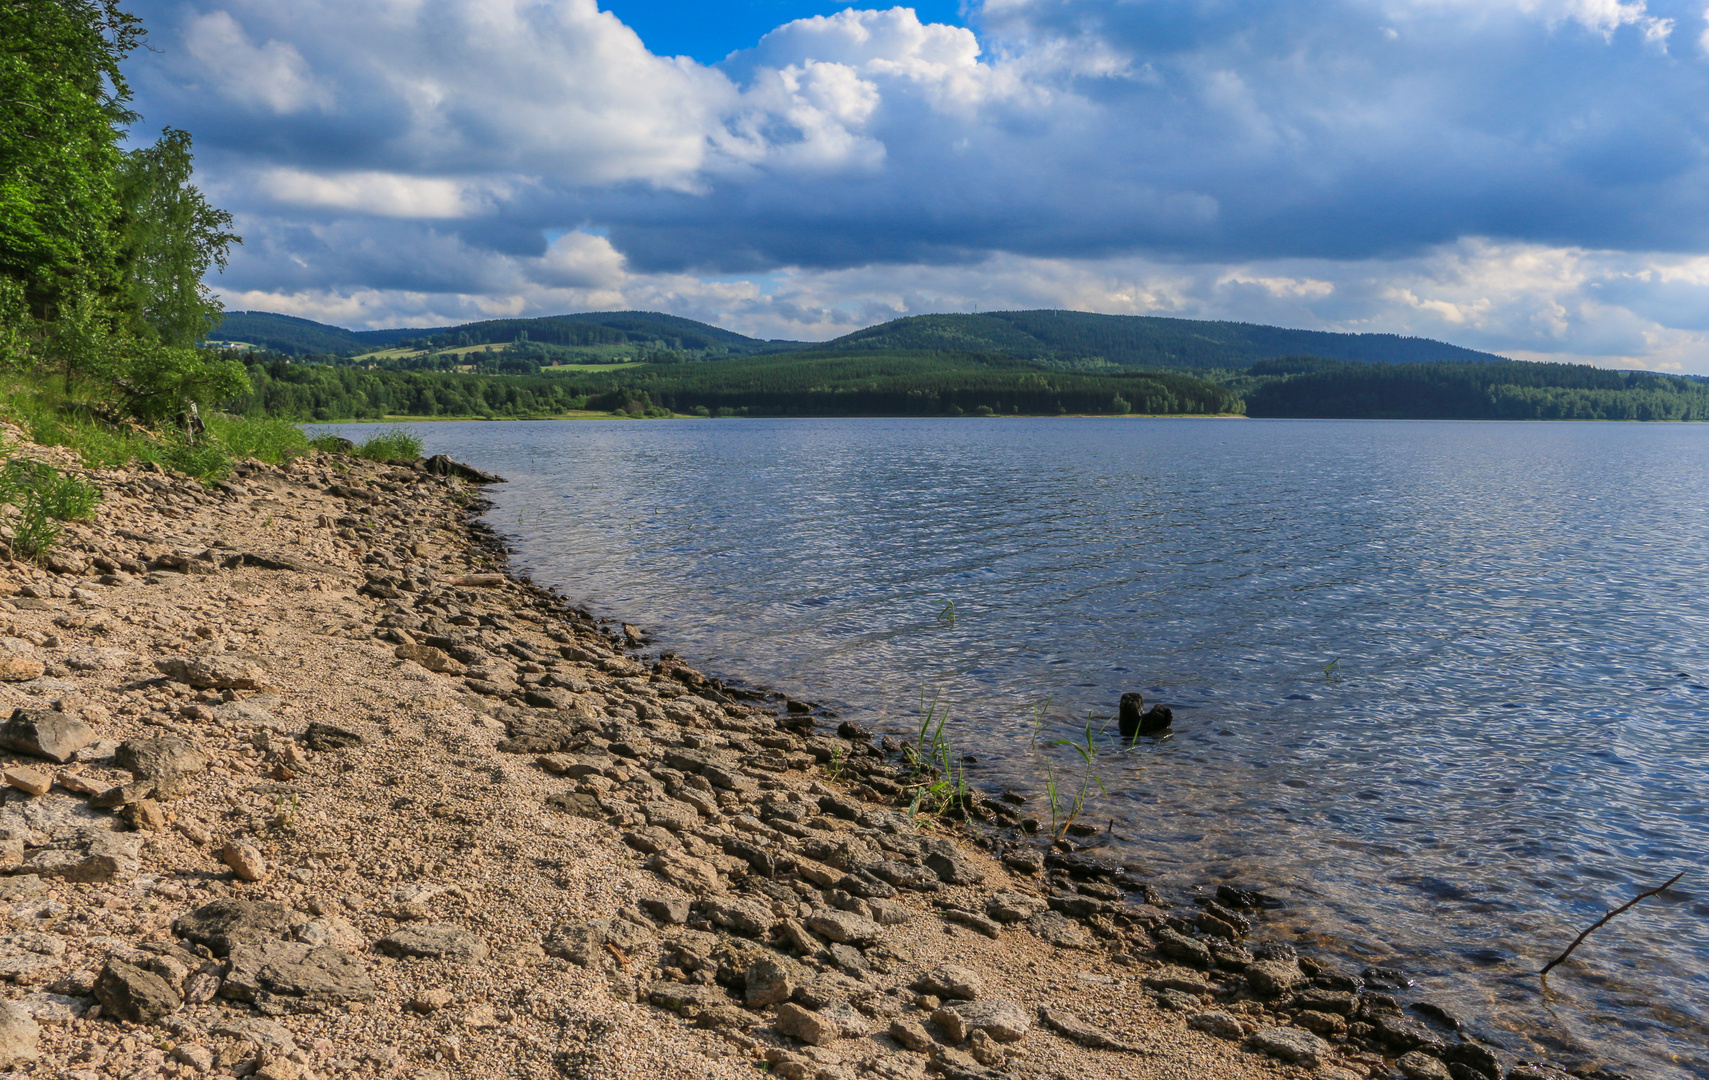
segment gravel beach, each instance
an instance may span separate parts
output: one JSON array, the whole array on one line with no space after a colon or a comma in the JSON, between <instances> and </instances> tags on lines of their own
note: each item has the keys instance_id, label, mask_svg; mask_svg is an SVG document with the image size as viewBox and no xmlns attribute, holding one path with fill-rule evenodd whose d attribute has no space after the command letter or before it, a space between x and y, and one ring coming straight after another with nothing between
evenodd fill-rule
<instances>
[{"instance_id":1,"label":"gravel beach","mask_svg":"<svg viewBox=\"0 0 1709 1080\"><path fill-rule=\"evenodd\" d=\"M82 471L70 452L24 445L21 451L86 475L104 494L93 521L72 524L44 563L0 562L0 783L0 994L0 1071L73 1080L167 1076L724 1078L1098 1078L1409 1077L1415 1080L1545 1080L1565 1072L1501 1059L1370 972L1348 972L1263 939L1263 895L1230 888L1172 902L1097 853L1049 848L1017 827L1032 807L980 800L962 822L912 817L902 749L801 703L711 680L675 658L648 655L642 629L612 625L505 571L502 547L478 523L480 479L441 459L383 464L318 452L279 468L248 461L215 487L156 470Z\"/></svg>"}]
</instances>

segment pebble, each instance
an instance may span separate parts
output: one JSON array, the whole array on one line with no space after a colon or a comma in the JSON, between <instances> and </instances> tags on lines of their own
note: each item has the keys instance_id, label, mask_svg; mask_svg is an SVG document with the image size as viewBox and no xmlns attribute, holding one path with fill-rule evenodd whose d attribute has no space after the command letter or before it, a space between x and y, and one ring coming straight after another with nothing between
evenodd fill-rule
<instances>
[{"instance_id":1,"label":"pebble","mask_svg":"<svg viewBox=\"0 0 1709 1080\"><path fill-rule=\"evenodd\" d=\"M245 881L260 882L266 878L268 871L267 864L259 851L251 845L235 841L228 841L221 849L221 860L233 871L236 876Z\"/></svg>"}]
</instances>

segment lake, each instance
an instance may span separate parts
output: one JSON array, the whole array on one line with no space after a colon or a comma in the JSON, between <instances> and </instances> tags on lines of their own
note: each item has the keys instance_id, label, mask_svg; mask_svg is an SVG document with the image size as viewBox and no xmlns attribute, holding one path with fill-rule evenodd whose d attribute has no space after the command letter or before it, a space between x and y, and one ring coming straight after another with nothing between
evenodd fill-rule
<instances>
[{"instance_id":1,"label":"lake","mask_svg":"<svg viewBox=\"0 0 1709 1080\"><path fill-rule=\"evenodd\" d=\"M639 625L706 672L773 686L890 733L912 734L922 693L951 709L947 732L981 786L1026 792L1040 814L1047 777L1072 788L1089 779L1071 748L1049 744L1101 727L1126 690L1174 708L1173 736L1124 748L1112 730L1097 739L1092 801L1081 817L1166 893L1223 881L1267 889L1286 902L1254 937L1294 941L1306 952L1398 968L1507 1052L1599 1060L1643 1076L1683 1077L1709 1074L1709 899L1704 880L1709 824L1709 426L1548 423L1037 419L525 422L417 425L429 448L506 476L488 520L516 545L515 564L598 613ZM1594 933L1543 990L1533 973L1606 910L1684 869L1685 880Z\"/></svg>"}]
</instances>

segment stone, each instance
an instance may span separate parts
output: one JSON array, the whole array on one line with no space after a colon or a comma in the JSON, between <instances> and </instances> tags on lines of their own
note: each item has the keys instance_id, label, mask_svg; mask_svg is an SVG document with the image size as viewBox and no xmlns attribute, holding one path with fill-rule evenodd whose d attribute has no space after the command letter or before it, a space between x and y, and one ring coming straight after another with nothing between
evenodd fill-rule
<instances>
[{"instance_id":1,"label":"stone","mask_svg":"<svg viewBox=\"0 0 1709 1080\"><path fill-rule=\"evenodd\" d=\"M719 898L704 902L703 909L712 922L742 936L755 937L763 935L775 921L768 907L755 901L727 898Z\"/></svg>"},{"instance_id":2,"label":"stone","mask_svg":"<svg viewBox=\"0 0 1709 1080\"><path fill-rule=\"evenodd\" d=\"M1448 1044L1440 1054L1458 1080L1463 1080L1462 1072L1489 1080L1499 1080L1502 1074L1502 1064L1495 1054L1484 1046L1470 1042Z\"/></svg>"},{"instance_id":3,"label":"stone","mask_svg":"<svg viewBox=\"0 0 1709 1080\"><path fill-rule=\"evenodd\" d=\"M152 799L144 798L124 807L123 816L136 830L147 832L160 832L166 827L167 817L162 807Z\"/></svg>"},{"instance_id":4,"label":"stone","mask_svg":"<svg viewBox=\"0 0 1709 1080\"><path fill-rule=\"evenodd\" d=\"M666 897L641 898L638 902L639 907L648 915L665 925L676 926L684 924L689 917L690 905L686 899Z\"/></svg>"},{"instance_id":5,"label":"stone","mask_svg":"<svg viewBox=\"0 0 1709 1080\"><path fill-rule=\"evenodd\" d=\"M1308 977L1295 961L1262 960L1248 965L1245 971L1246 978L1254 993L1261 997L1274 998L1286 994L1307 982Z\"/></svg>"},{"instance_id":6,"label":"stone","mask_svg":"<svg viewBox=\"0 0 1709 1080\"><path fill-rule=\"evenodd\" d=\"M139 870L140 837L96 828L71 828L56 831L50 843L29 852L16 872L22 874L32 874L83 883L110 881L135 874Z\"/></svg>"},{"instance_id":7,"label":"stone","mask_svg":"<svg viewBox=\"0 0 1709 1080\"><path fill-rule=\"evenodd\" d=\"M874 898L867 901L872 919L882 926L903 925L913 917L912 910L900 902L883 898Z\"/></svg>"},{"instance_id":8,"label":"stone","mask_svg":"<svg viewBox=\"0 0 1709 1080\"><path fill-rule=\"evenodd\" d=\"M920 1053L927 1053L936 1045L934 1040L920 1023L908 1018L897 1018L891 1021L888 1030L890 1036L907 1049Z\"/></svg>"},{"instance_id":9,"label":"stone","mask_svg":"<svg viewBox=\"0 0 1709 1080\"><path fill-rule=\"evenodd\" d=\"M1209 967L1212 961L1212 951L1204 944L1167 927L1156 929L1153 936L1158 952L1166 957L1200 968Z\"/></svg>"},{"instance_id":10,"label":"stone","mask_svg":"<svg viewBox=\"0 0 1709 1080\"><path fill-rule=\"evenodd\" d=\"M264 880L267 875L267 866L260 852L251 845L229 840L222 848L221 859L242 880L256 882Z\"/></svg>"},{"instance_id":11,"label":"stone","mask_svg":"<svg viewBox=\"0 0 1709 1080\"><path fill-rule=\"evenodd\" d=\"M1287 1062L1300 1065L1314 1070L1333 1052L1330 1044L1316 1035L1298 1028L1286 1027L1267 1027L1259 1030L1251 1036L1250 1043L1253 1048Z\"/></svg>"},{"instance_id":12,"label":"stone","mask_svg":"<svg viewBox=\"0 0 1709 1080\"><path fill-rule=\"evenodd\" d=\"M781 956L766 956L754 961L748 968L744 979L745 991L745 1004L750 1008L762 1008L789 1000L800 986L803 972L799 966Z\"/></svg>"},{"instance_id":13,"label":"stone","mask_svg":"<svg viewBox=\"0 0 1709 1080\"><path fill-rule=\"evenodd\" d=\"M265 940L236 946L230 953L230 969L219 990L220 996L253 1004L266 1014L277 1015L293 1012L317 1011L329 1005L353 1001L372 1001L375 990L360 960L329 946L287 941Z\"/></svg>"},{"instance_id":14,"label":"stone","mask_svg":"<svg viewBox=\"0 0 1709 1080\"><path fill-rule=\"evenodd\" d=\"M166 981L153 973L115 959L109 959L98 976L94 985L94 995L102 1005L104 1014L133 1023L153 1024L180 1008L180 1000Z\"/></svg>"},{"instance_id":15,"label":"stone","mask_svg":"<svg viewBox=\"0 0 1709 1080\"><path fill-rule=\"evenodd\" d=\"M1231 1014L1218 1010L1212 1010L1199 1013L1188 1020L1188 1026L1222 1038L1231 1039L1241 1038L1245 1033L1245 1029L1239 1020Z\"/></svg>"},{"instance_id":16,"label":"stone","mask_svg":"<svg viewBox=\"0 0 1709 1080\"><path fill-rule=\"evenodd\" d=\"M168 736L159 738L127 740L120 744L114 756L114 764L129 771L137 780L153 782L156 786L155 797L168 799L187 790L189 779L205 770L209 763L207 756L193 743L186 739Z\"/></svg>"},{"instance_id":17,"label":"stone","mask_svg":"<svg viewBox=\"0 0 1709 1080\"><path fill-rule=\"evenodd\" d=\"M1436 1032L1421 1022L1396 1012L1377 1012L1369 1018L1379 1039L1397 1051L1426 1050L1439 1055L1443 1051L1443 1042Z\"/></svg>"},{"instance_id":18,"label":"stone","mask_svg":"<svg viewBox=\"0 0 1709 1080\"><path fill-rule=\"evenodd\" d=\"M646 997L651 1003L686 1016L695 1015L706 1010L731 1005L730 999L723 989L716 985L705 985L664 981L651 983L647 990Z\"/></svg>"},{"instance_id":19,"label":"stone","mask_svg":"<svg viewBox=\"0 0 1709 1080\"><path fill-rule=\"evenodd\" d=\"M21 754L48 759L60 764L66 763L79 751L96 742L98 737L94 730L76 716L51 710L36 710L17 708L0 731L0 747Z\"/></svg>"},{"instance_id":20,"label":"stone","mask_svg":"<svg viewBox=\"0 0 1709 1080\"><path fill-rule=\"evenodd\" d=\"M1396 1067L1410 1080L1455 1080L1448 1066L1437 1057L1415 1050L1402 1055L1396 1062Z\"/></svg>"},{"instance_id":21,"label":"stone","mask_svg":"<svg viewBox=\"0 0 1709 1080\"><path fill-rule=\"evenodd\" d=\"M465 670L465 666L453 658L445 651L435 647L421 644L404 644L396 647L394 654L397 659L413 662L430 671L453 674L460 673Z\"/></svg>"},{"instance_id":22,"label":"stone","mask_svg":"<svg viewBox=\"0 0 1709 1080\"><path fill-rule=\"evenodd\" d=\"M40 678L45 672L45 666L40 660L6 651L0 651L0 682L21 682Z\"/></svg>"},{"instance_id":23,"label":"stone","mask_svg":"<svg viewBox=\"0 0 1709 1080\"><path fill-rule=\"evenodd\" d=\"M1077 923L1055 912L1045 911L1027 919L1027 929L1042 941L1058 948L1091 949L1094 943L1090 934Z\"/></svg>"},{"instance_id":24,"label":"stone","mask_svg":"<svg viewBox=\"0 0 1709 1080\"><path fill-rule=\"evenodd\" d=\"M967 967L955 964L945 964L937 967L914 981L910 987L917 992L930 994L942 999L978 1000L985 991L985 983L981 976Z\"/></svg>"},{"instance_id":25,"label":"stone","mask_svg":"<svg viewBox=\"0 0 1709 1080\"><path fill-rule=\"evenodd\" d=\"M436 1012L444 1008L452 1002L453 994L446 989L437 987L422 991L414 996L410 1002L411 1006L415 1011L425 1014Z\"/></svg>"},{"instance_id":26,"label":"stone","mask_svg":"<svg viewBox=\"0 0 1709 1080\"><path fill-rule=\"evenodd\" d=\"M969 1038L969 1053L977 1063L990 1067L999 1067L1007 1063L1008 1054L997 1041L984 1030L975 1030Z\"/></svg>"},{"instance_id":27,"label":"stone","mask_svg":"<svg viewBox=\"0 0 1709 1080\"><path fill-rule=\"evenodd\" d=\"M1347 1022L1344 1017L1331 1013L1325 1013L1307 1009L1301 1011L1294 1015L1293 1021L1295 1025L1327 1037L1332 1037L1346 1033Z\"/></svg>"},{"instance_id":28,"label":"stone","mask_svg":"<svg viewBox=\"0 0 1709 1080\"><path fill-rule=\"evenodd\" d=\"M692 894L700 895L716 890L719 884L717 870L709 863L682 852L665 851L654 854L646 863L646 868L667 882Z\"/></svg>"},{"instance_id":29,"label":"stone","mask_svg":"<svg viewBox=\"0 0 1709 1080\"><path fill-rule=\"evenodd\" d=\"M355 747L363 744L364 740L360 734L332 725L317 721L309 724L303 736L303 742L310 749L317 752L324 752Z\"/></svg>"},{"instance_id":30,"label":"stone","mask_svg":"<svg viewBox=\"0 0 1709 1080\"><path fill-rule=\"evenodd\" d=\"M671 800L642 803L642 812L650 825L664 828L673 832L680 832L697 828L700 822L699 814L691 807L683 803Z\"/></svg>"},{"instance_id":31,"label":"stone","mask_svg":"<svg viewBox=\"0 0 1709 1080\"><path fill-rule=\"evenodd\" d=\"M20 766L0 770L0 778L6 785L34 796L45 795L52 788L53 778L42 771Z\"/></svg>"},{"instance_id":32,"label":"stone","mask_svg":"<svg viewBox=\"0 0 1709 1080\"><path fill-rule=\"evenodd\" d=\"M804 921L806 928L836 943L860 946L874 943L881 937L882 928L872 920L851 912L823 908L814 910Z\"/></svg>"},{"instance_id":33,"label":"stone","mask_svg":"<svg viewBox=\"0 0 1709 1080\"><path fill-rule=\"evenodd\" d=\"M921 842L925 865L935 873L942 882L952 885L971 885L984 882L985 872L971 861L961 849L949 841L929 839Z\"/></svg>"},{"instance_id":34,"label":"stone","mask_svg":"<svg viewBox=\"0 0 1709 1080\"><path fill-rule=\"evenodd\" d=\"M171 932L178 937L205 946L217 956L227 956L238 945L285 937L302 918L296 911L277 903L236 899L219 899L174 919Z\"/></svg>"},{"instance_id":35,"label":"stone","mask_svg":"<svg viewBox=\"0 0 1709 1080\"><path fill-rule=\"evenodd\" d=\"M478 962L487 958L490 949L484 939L459 927L442 924L427 924L403 928L379 940L375 946L381 952L394 957L414 957L465 962Z\"/></svg>"},{"instance_id":36,"label":"stone","mask_svg":"<svg viewBox=\"0 0 1709 1080\"><path fill-rule=\"evenodd\" d=\"M1063 1009L1041 1005L1037 1012L1041 1023L1077 1044L1088 1048L1140 1052L1137 1048L1116 1038L1106 1031L1079 1019Z\"/></svg>"},{"instance_id":37,"label":"stone","mask_svg":"<svg viewBox=\"0 0 1709 1080\"><path fill-rule=\"evenodd\" d=\"M774 1021L774 1026L778 1033L815 1046L825 1045L842 1037L844 1033L841 1025L835 1017L809 1010L791 1002L787 1002L779 1006Z\"/></svg>"},{"instance_id":38,"label":"stone","mask_svg":"<svg viewBox=\"0 0 1709 1080\"><path fill-rule=\"evenodd\" d=\"M174 1060L189 1066L197 1072L205 1073L213 1071L216 1057L210 1049L193 1043L180 1043L173 1047L172 1055Z\"/></svg>"},{"instance_id":39,"label":"stone","mask_svg":"<svg viewBox=\"0 0 1709 1080\"><path fill-rule=\"evenodd\" d=\"M260 667L252 663L225 656L187 657L173 657L155 661L155 667L172 680L201 689L230 689L257 690L262 688L265 675Z\"/></svg>"},{"instance_id":40,"label":"stone","mask_svg":"<svg viewBox=\"0 0 1709 1080\"><path fill-rule=\"evenodd\" d=\"M1046 900L1034 895L1011 890L998 890L987 899L986 914L995 921L1007 924L1023 922L1034 915L1042 913L1046 908Z\"/></svg>"},{"instance_id":41,"label":"stone","mask_svg":"<svg viewBox=\"0 0 1709 1080\"><path fill-rule=\"evenodd\" d=\"M964 1032L982 1031L1001 1043L1019 1042L1031 1028L1031 1019L1027 1012L1014 1002L1001 999L983 999L977 1001L956 1003L935 1011L932 1018L943 1028L938 1016L945 1013L955 1014Z\"/></svg>"},{"instance_id":42,"label":"stone","mask_svg":"<svg viewBox=\"0 0 1709 1080\"><path fill-rule=\"evenodd\" d=\"M39 1053L38 1045L41 1040L41 1028L18 1001L0 1001L0 1068L12 1068L27 1061L34 1061Z\"/></svg>"}]
</instances>

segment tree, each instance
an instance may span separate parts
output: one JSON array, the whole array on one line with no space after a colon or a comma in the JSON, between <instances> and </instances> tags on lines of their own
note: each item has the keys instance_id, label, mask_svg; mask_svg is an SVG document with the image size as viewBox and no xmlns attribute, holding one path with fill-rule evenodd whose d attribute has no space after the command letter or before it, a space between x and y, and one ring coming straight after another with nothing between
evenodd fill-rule
<instances>
[{"instance_id":1,"label":"tree","mask_svg":"<svg viewBox=\"0 0 1709 1080\"><path fill-rule=\"evenodd\" d=\"M118 211L116 176L121 154L117 144L134 115L126 108L131 95L119 65L145 35L138 18L119 9L117 0L0 0L0 274L23 284L27 305L38 317L48 316L67 289L110 287L115 256L112 226Z\"/></svg>"},{"instance_id":2,"label":"tree","mask_svg":"<svg viewBox=\"0 0 1709 1080\"><path fill-rule=\"evenodd\" d=\"M242 239L228 230L233 215L210 206L190 180L193 171L190 134L168 127L155 145L126 154L119 171L121 249L119 259L120 285L133 332L171 346L192 347L218 324L223 306L202 280L210 266L226 268L228 248Z\"/></svg>"}]
</instances>

